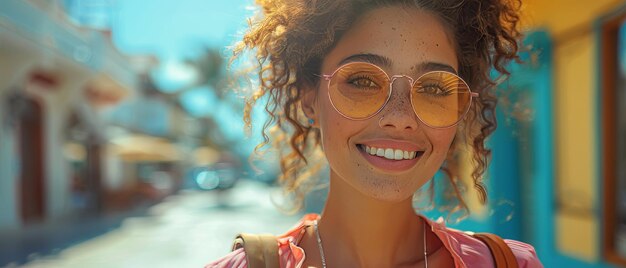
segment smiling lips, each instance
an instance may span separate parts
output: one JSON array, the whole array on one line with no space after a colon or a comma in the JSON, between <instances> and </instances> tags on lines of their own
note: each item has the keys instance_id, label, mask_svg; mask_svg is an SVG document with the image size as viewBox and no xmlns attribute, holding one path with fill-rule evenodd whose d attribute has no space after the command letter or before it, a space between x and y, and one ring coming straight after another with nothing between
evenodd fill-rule
<instances>
[{"instance_id":1,"label":"smiling lips","mask_svg":"<svg viewBox=\"0 0 626 268\"><path fill-rule=\"evenodd\" d=\"M379 141L375 141L371 142L368 142L368 145L362 144L357 145L358 149L366 160L373 165L383 170L394 172L402 172L411 169L419 160L424 153L417 146L410 144L401 142Z\"/></svg>"},{"instance_id":2,"label":"smiling lips","mask_svg":"<svg viewBox=\"0 0 626 268\"><path fill-rule=\"evenodd\" d=\"M367 146L365 146L365 150L368 154L386 158L386 159L395 160L400 160L405 159L407 160L414 159L418 153L417 151L408 151L396 149L386 148L379 148Z\"/></svg>"}]
</instances>

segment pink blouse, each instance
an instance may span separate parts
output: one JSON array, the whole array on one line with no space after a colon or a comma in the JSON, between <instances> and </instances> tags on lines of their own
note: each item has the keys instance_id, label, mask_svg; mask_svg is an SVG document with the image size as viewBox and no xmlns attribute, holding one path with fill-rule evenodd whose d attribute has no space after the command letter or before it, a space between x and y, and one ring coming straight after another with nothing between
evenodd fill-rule
<instances>
[{"instance_id":1,"label":"pink blouse","mask_svg":"<svg viewBox=\"0 0 626 268\"><path fill-rule=\"evenodd\" d=\"M432 230L440 239L445 247L450 251L455 263L455 268L472 268L476 267L485 268L495 266L489 248L479 240L464 232L450 228L446 228L442 220L436 221L431 221L426 217L419 215L430 225ZM301 268L305 258L305 253L303 249L297 245L305 227L311 225L313 221L319 219L320 215L316 214L307 214L303 218L297 225L286 233L278 237L280 262L280 267L285 268ZM537 256L533 247L525 243L513 240L504 239L512 250L517 259L518 264L520 268L528 268L543 267ZM221 258L207 265L206 268L243 268L247 267L246 255L242 247Z\"/></svg>"}]
</instances>

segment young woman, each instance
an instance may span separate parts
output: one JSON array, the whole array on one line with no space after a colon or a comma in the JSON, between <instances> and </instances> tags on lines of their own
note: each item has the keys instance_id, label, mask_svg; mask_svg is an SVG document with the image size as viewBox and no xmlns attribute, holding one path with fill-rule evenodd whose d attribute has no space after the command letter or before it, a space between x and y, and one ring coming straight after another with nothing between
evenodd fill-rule
<instances>
[{"instance_id":1,"label":"young woman","mask_svg":"<svg viewBox=\"0 0 626 268\"><path fill-rule=\"evenodd\" d=\"M517 29L519 2L492 0L257 0L265 14L252 24L236 54L249 49L256 53L260 87L248 104L247 123L251 106L261 97L266 97L270 120L265 127L274 126L273 141L284 149L281 158L282 175L279 181L301 206L305 193L317 183L306 168L316 167L315 152L321 151L330 168L329 195L322 214L307 214L296 227L276 239L281 267L494 267L494 261L488 246L465 232L446 228L442 222L434 222L414 211L413 195L442 169L450 181L450 190L459 200L457 208L468 211L462 200L457 161L461 146L470 147L474 162L473 187L485 203L486 193L481 181L490 153L484 145L486 138L496 129L494 83L488 76L492 68L507 76L505 63L517 58L519 33ZM506 239L520 267L542 267L531 245ZM206 267L247 267L246 252L242 247Z\"/></svg>"}]
</instances>

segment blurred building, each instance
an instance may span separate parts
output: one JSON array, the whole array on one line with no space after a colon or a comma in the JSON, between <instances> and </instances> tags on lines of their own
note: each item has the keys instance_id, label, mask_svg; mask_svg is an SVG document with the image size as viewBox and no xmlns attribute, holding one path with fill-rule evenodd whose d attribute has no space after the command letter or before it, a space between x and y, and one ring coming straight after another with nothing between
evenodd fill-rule
<instances>
[{"instance_id":1,"label":"blurred building","mask_svg":"<svg viewBox=\"0 0 626 268\"><path fill-rule=\"evenodd\" d=\"M178 122L185 122L186 115L174 104L145 94L145 77L158 62L153 56L129 56L121 54L112 43L106 16L108 7L97 1L31 1L9 0L0 2L0 175L0 229L17 228L77 214L96 214L111 210L128 209L143 199L156 200L174 191L180 183L176 179L181 172L177 162L181 154L170 137L181 136L171 131L186 129ZM145 111L154 111L152 122L158 126L163 119L170 123L166 128L154 131L121 121L111 116L120 106L129 103L142 103L147 105L127 112L138 112L137 117L146 116ZM86 15L75 17L72 12L78 8L93 10L92 17Z\"/></svg>"},{"instance_id":2,"label":"blurred building","mask_svg":"<svg viewBox=\"0 0 626 268\"><path fill-rule=\"evenodd\" d=\"M546 267L626 267L626 109L626 3L622 0L580 1L551 1L523 0L524 22L526 37L524 44L528 51L523 53L524 64L512 64L512 78L500 85L500 97L498 116L498 128L491 141L494 156L488 174L490 198L494 201L483 214L492 216L482 228L533 244Z\"/></svg>"}]
</instances>

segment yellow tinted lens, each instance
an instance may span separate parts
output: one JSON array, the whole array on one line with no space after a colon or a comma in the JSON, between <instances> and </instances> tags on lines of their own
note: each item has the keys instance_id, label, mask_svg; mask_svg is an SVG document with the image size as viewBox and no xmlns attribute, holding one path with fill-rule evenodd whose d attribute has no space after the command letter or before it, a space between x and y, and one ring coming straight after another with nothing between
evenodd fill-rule
<instances>
[{"instance_id":1,"label":"yellow tinted lens","mask_svg":"<svg viewBox=\"0 0 626 268\"><path fill-rule=\"evenodd\" d=\"M453 125L459 121L464 115L469 107L471 98L471 92L467 84L455 74L447 72L431 72L420 77L413 87L412 98L413 107L416 113L423 122L433 127L445 127Z\"/></svg>"},{"instance_id":2,"label":"yellow tinted lens","mask_svg":"<svg viewBox=\"0 0 626 268\"><path fill-rule=\"evenodd\" d=\"M337 110L344 115L356 119L361 119L369 117L373 115L380 110L387 100L389 93L389 81L387 75L380 69L372 64L364 63L350 63L343 66L334 74L329 83L329 95L332 103Z\"/></svg>"}]
</instances>

